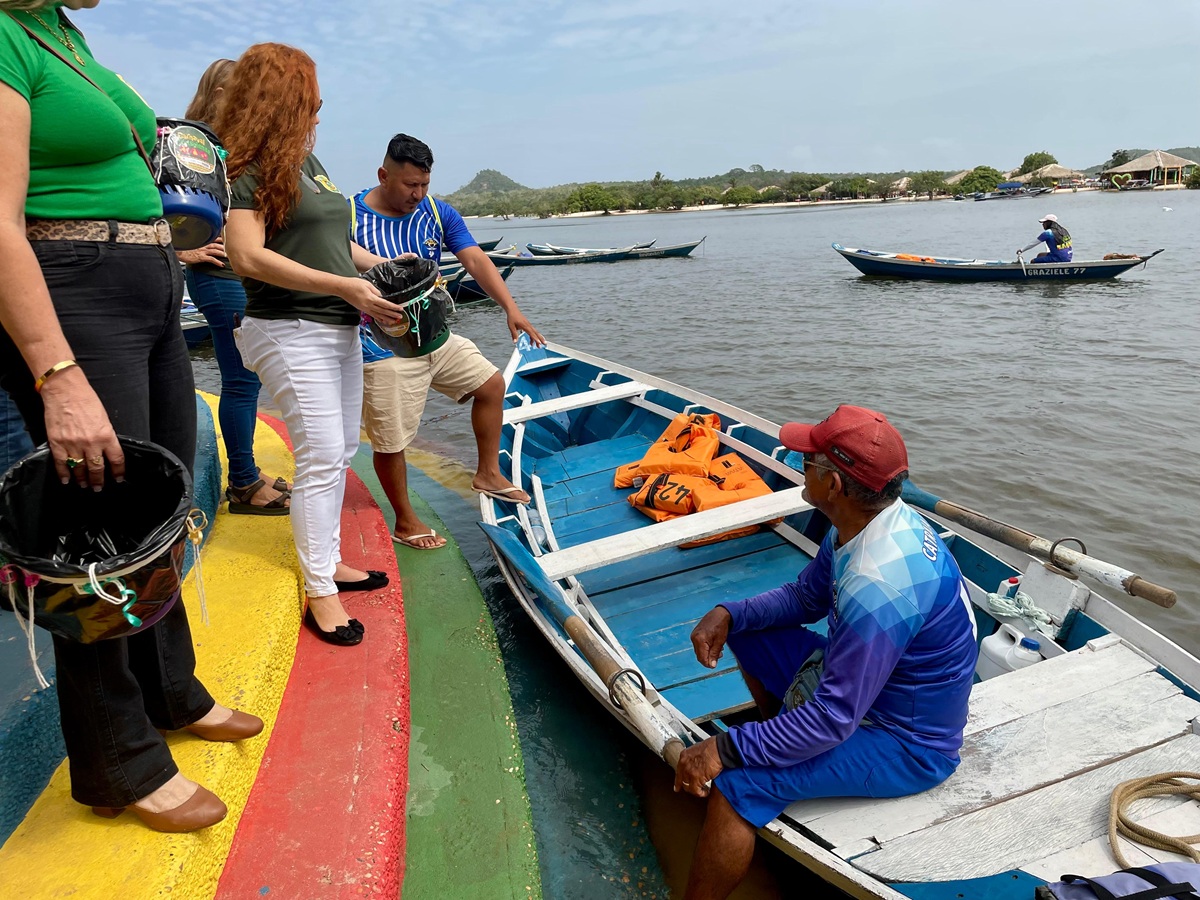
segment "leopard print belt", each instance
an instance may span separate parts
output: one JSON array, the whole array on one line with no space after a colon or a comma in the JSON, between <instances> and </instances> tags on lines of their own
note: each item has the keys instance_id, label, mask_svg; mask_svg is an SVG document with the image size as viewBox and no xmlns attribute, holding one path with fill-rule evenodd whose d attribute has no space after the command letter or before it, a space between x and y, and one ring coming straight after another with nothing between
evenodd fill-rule
<instances>
[{"instance_id":1,"label":"leopard print belt","mask_svg":"<svg viewBox=\"0 0 1200 900\"><path fill-rule=\"evenodd\" d=\"M151 224L140 224L120 222L113 220L76 220L28 219L26 225L26 236L29 241L90 241L158 245L164 247L171 244L171 231L166 219L160 219Z\"/></svg>"}]
</instances>

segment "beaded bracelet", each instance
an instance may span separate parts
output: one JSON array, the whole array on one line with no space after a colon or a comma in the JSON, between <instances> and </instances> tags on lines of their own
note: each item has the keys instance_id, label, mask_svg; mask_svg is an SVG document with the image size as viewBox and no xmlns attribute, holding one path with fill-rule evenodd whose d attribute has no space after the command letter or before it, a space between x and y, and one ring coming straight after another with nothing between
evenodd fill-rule
<instances>
[{"instance_id":1,"label":"beaded bracelet","mask_svg":"<svg viewBox=\"0 0 1200 900\"><path fill-rule=\"evenodd\" d=\"M55 364L39 377L35 380L34 385L35 391L40 393L46 381L52 376L66 369L77 366L77 362L68 359Z\"/></svg>"}]
</instances>

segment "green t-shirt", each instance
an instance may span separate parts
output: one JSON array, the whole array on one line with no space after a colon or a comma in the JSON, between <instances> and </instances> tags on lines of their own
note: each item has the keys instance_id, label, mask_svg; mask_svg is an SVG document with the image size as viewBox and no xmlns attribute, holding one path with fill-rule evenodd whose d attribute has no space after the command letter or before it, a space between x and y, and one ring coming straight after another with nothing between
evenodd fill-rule
<instances>
[{"instance_id":1,"label":"green t-shirt","mask_svg":"<svg viewBox=\"0 0 1200 900\"><path fill-rule=\"evenodd\" d=\"M351 213L347 200L330 180L317 158L310 154L301 165L300 198L283 229L267 239L264 247L307 267L332 274L352 277L359 275L351 258L349 232ZM301 319L336 325L359 325L360 312L338 296L294 290L243 277L247 298L246 315L266 319ZM247 171L233 182L231 192L231 209L256 209L254 194L258 181L252 171Z\"/></svg>"},{"instance_id":2,"label":"green t-shirt","mask_svg":"<svg viewBox=\"0 0 1200 900\"><path fill-rule=\"evenodd\" d=\"M115 220L144 223L163 216L159 192L130 132L131 119L149 152L157 138L154 112L122 78L95 61L81 33L68 28L68 34L86 65L79 68L101 88L103 93L84 79L63 60L79 67L71 53L27 12L0 13L0 81L24 97L30 106L30 173L25 210L27 218ZM19 20L55 49L61 49L63 57L56 56L29 36L14 19ZM53 27L60 23L56 6L38 10L36 14Z\"/></svg>"}]
</instances>

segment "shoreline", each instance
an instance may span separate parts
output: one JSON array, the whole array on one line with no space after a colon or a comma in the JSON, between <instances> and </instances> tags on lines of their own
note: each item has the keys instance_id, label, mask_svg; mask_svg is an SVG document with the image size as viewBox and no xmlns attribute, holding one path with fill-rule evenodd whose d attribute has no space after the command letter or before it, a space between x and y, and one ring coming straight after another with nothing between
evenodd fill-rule
<instances>
[{"instance_id":1,"label":"shoreline","mask_svg":"<svg viewBox=\"0 0 1200 900\"><path fill-rule=\"evenodd\" d=\"M630 216L648 214L674 214L688 212L782 208L802 209L835 207L866 204L921 203L953 201L952 195L929 198L925 196L911 197L892 197L885 200L877 197L850 199L789 201L768 203L734 204L711 204L682 207L678 209L646 209L615 211L593 211L559 214L542 217L532 215L526 216L467 215L463 219L474 220L488 219L499 222L521 219L553 219ZM1057 190L1048 195L1073 193L1100 192L1101 188L1091 187ZM1170 185L1151 189L1156 190L1170 190L1183 189L1183 185Z\"/></svg>"}]
</instances>

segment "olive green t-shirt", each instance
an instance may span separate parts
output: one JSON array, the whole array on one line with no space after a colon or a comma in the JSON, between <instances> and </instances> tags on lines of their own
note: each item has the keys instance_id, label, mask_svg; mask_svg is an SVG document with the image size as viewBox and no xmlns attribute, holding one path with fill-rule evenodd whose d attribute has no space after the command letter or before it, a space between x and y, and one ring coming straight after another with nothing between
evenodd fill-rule
<instances>
[{"instance_id":1,"label":"olive green t-shirt","mask_svg":"<svg viewBox=\"0 0 1200 900\"><path fill-rule=\"evenodd\" d=\"M0 81L25 98L30 107L30 171L25 208L26 218L114 220L143 223L163 216L159 192L129 130L131 119L148 152L156 143L156 117L139 95L116 74L95 61L82 35L60 20L57 5L35 11L53 30L62 24L85 65L80 67L68 49L53 35L63 33L45 29L27 12L0 12ZM34 41L16 22L21 22L63 55L59 56ZM91 78L103 92L80 76L64 59Z\"/></svg>"},{"instance_id":2,"label":"olive green t-shirt","mask_svg":"<svg viewBox=\"0 0 1200 900\"><path fill-rule=\"evenodd\" d=\"M359 275L351 258L349 232L352 214L347 200L330 180L317 158L310 154L301 165L300 198L284 228L267 239L264 247L307 267L333 274L352 277ZM360 312L340 297L290 289L243 277L247 298L246 316L268 319L301 319L336 325L359 325ZM258 183L253 171L247 171L232 182L231 209L256 209L254 194Z\"/></svg>"}]
</instances>

